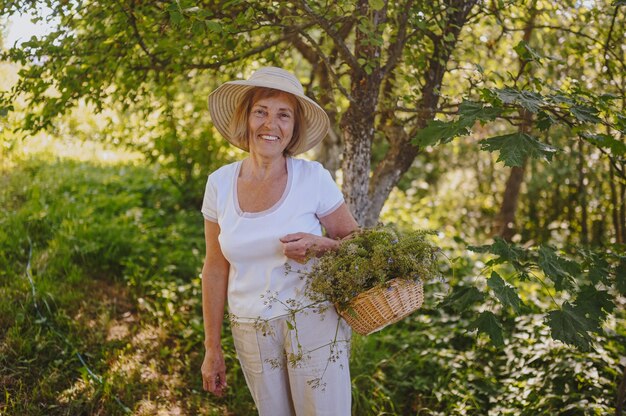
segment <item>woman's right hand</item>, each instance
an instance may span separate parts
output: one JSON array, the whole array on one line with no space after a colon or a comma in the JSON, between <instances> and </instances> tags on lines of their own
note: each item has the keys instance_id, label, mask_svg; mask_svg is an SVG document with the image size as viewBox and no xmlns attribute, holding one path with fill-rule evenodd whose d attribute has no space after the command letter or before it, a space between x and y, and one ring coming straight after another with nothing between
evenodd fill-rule
<instances>
[{"instance_id":1,"label":"woman's right hand","mask_svg":"<svg viewBox=\"0 0 626 416\"><path fill-rule=\"evenodd\" d=\"M222 350L219 346L218 348L207 348L201 368L203 383L203 389L212 393L221 398L227 387L225 372L226 368Z\"/></svg>"}]
</instances>

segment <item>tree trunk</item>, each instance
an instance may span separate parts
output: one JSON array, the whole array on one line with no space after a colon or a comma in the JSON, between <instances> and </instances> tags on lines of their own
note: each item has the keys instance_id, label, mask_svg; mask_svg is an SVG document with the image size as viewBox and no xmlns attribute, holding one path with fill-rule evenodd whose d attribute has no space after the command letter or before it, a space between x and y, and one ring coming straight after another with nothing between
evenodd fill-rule
<instances>
[{"instance_id":1,"label":"tree trunk","mask_svg":"<svg viewBox=\"0 0 626 416\"><path fill-rule=\"evenodd\" d=\"M584 152L583 141L579 140L579 154L578 173L579 177L577 189L577 193L580 199L581 216L580 220L581 228L581 243L588 246L589 240L588 220L587 193L585 183Z\"/></svg>"},{"instance_id":2,"label":"tree trunk","mask_svg":"<svg viewBox=\"0 0 626 416\"><path fill-rule=\"evenodd\" d=\"M571 183L569 183L567 190L568 194L566 202L566 219L568 227L568 233L566 237L566 245L570 245L573 244L572 234L571 230L576 218L576 207L578 204L579 199L578 198L577 186Z\"/></svg>"},{"instance_id":3,"label":"tree trunk","mask_svg":"<svg viewBox=\"0 0 626 416\"><path fill-rule=\"evenodd\" d=\"M368 194L371 151L374 129L374 122L373 111L369 111L369 117L352 104L343 117L342 124L344 143L344 154L342 163L343 179L343 191L347 204L356 220L361 226L365 226L365 219L369 203Z\"/></svg>"},{"instance_id":4,"label":"tree trunk","mask_svg":"<svg viewBox=\"0 0 626 416\"><path fill-rule=\"evenodd\" d=\"M616 405L616 416L622 416L622 412L624 405L626 401L626 367L623 372L622 378L617 390Z\"/></svg>"},{"instance_id":5,"label":"tree trunk","mask_svg":"<svg viewBox=\"0 0 626 416\"><path fill-rule=\"evenodd\" d=\"M620 205L616 188L616 180L613 165L609 162L609 170L610 178L609 182L610 190L610 197L612 208L612 219L616 242L619 244L624 242L620 220Z\"/></svg>"},{"instance_id":6,"label":"tree trunk","mask_svg":"<svg viewBox=\"0 0 626 416\"><path fill-rule=\"evenodd\" d=\"M524 177L525 167L527 163L525 159L523 166L519 167L513 167L507 180L499 213L496 217L494 227L493 234L499 236L508 241L510 241L515 234L515 218L519 196Z\"/></svg>"},{"instance_id":7,"label":"tree trunk","mask_svg":"<svg viewBox=\"0 0 626 416\"><path fill-rule=\"evenodd\" d=\"M371 148L374 137L375 125L375 117L383 75L383 70L381 66L381 47L370 42L371 33L363 32L361 27L357 26L355 37L354 57L360 57L370 66L368 71L359 66L353 68L354 72L352 76L350 88L351 102L339 125L342 129L344 141L344 151L342 164L343 180L343 191L347 204L356 220L361 226L365 225L365 220L369 204L368 194L371 156ZM358 13L362 16L371 16L372 26L382 35L382 29L386 20L386 6L379 10L371 10L368 0L359 0L357 6Z\"/></svg>"},{"instance_id":8,"label":"tree trunk","mask_svg":"<svg viewBox=\"0 0 626 416\"><path fill-rule=\"evenodd\" d=\"M621 190L620 205L619 212L620 210L620 227L622 230L622 243L624 243L626 239L626 185L623 181L620 186Z\"/></svg>"},{"instance_id":9,"label":"tree trunk","mask_svg":"<svg viewBox=\"0 0 626 416\"><path fill-rule=\"evenodd\" d=\"M526 219L527 223L536 224L538 227L541 222L541 218L542 214L540 207L535 202L540 196L539 191L536 195L529 197ZM535 230L529 227L524 228L526 229L520 230L522 233L522 240L527 241L533 239L537 239L537 235ZM530 177L534 177L537 172L537 164L536 160L532 159L529 161L530 165ZM547 216L547 213L543 213L544 216Z\"/></svg>"},{"instance_id":10,"label":"tree trunk","mask_svg":"<svg viewBox=\"0 0 626 416\"><path fill-rule=\"evenodd\" d=\"M383 206L393 188L398 182L401 176L409 169L420 150L417 146L413 146L409 144L402 145L398 144L394 145L392 144L384 158L378 165L375 170L372 180L372 186L369 193L370 203L365 218L365 226L372 226L376 224ZM405 132L401 129L396 134L403 138L402 141L408 142L409 140Z\"/></svg>"}]
</instances>

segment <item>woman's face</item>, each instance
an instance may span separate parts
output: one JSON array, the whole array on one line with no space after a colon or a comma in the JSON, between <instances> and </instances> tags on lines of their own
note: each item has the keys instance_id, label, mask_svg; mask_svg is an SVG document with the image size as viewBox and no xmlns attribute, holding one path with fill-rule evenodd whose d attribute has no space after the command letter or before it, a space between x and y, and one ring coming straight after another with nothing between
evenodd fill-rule
<instances>
[{"instance_id":1,"label":"woman's face","mask_svg":"<svg viewBox=\"0 0 626 416\"><path fill-rule=\"evenodd\" d=\"M272 97L263 98L255 102L252 107L248 119L250 136L249 139L249 152L269 157L282 155L284 150L292 139L295 121L294 112L294 107L291 98L283 93Z\"/></svg>"}]
</instances>

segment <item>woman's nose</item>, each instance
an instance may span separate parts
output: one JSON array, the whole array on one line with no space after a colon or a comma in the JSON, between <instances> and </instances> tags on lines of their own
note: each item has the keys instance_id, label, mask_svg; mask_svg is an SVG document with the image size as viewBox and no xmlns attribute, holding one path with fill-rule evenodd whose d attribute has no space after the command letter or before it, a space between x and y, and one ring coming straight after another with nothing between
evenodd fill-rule
<instances>
[{"instance_id":1,"label":"woman's nose","mask_svg":"<svg viewBox=\"0 0 626 416\"><path fill-rule=\"evenodd\" d=\"M270 128L274 127L275 123L275 119L272 115L268 115L266 118L265 122L265 126Z\"/></svg>"}]
</instances>

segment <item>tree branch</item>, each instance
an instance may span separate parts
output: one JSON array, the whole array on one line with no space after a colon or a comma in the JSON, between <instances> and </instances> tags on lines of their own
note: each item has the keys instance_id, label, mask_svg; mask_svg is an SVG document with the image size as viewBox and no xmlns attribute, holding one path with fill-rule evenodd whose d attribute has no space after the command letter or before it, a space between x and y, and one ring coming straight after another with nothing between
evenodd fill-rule
<instances>
[{"instance_id":1,"label":"tree branch","mask_svg":"<svg viewBox=\"0 0 626 416\"><path fill-rule=\"evenodd\" d=\"M123 12L127 17L134 34L140 47L144 52L150 59L152 63L152 69L156 69L157 66L164 67L166 66L167 62L162 60L149 50L145 42L138 29L137 23L132 9L127 11L122 3L123 2L118 1L119 6Z\"/></svg>"},{"instance_id":2,"label":"tree branch","mask_svg":"<svg viewBox=\"0 0 626 416\"><path fill-rule=\"evenodd\" d=\"M320 27L327 33L334 42L339 52L345 61L352 70L359 72L363 71L354 55L349 49L344 40L332 27L328 21L314 12L305 0L301 0L300 3L304 11L317 22Z\"/></svg>"},{"instance_id":3,"label":"tree branch","mask_svg":"<svg viewBox=\"0 0 626 416\"><path fill-rule=\"evenodd\" d=\"M422 95L416 108L423 111L416 111L414 130L425 127L426 123L433 118L439 101L439 89L446 70L446 65L449 60L463 26L469 13L478 0L448 0L441 8L445 14L442 35L437 37L427 71L425 76L426 82L422 90ZM388 125L386 133L390 146L382 161L376 166L370 182L369 197L371 201L366 214L366 223L372 224L376 222L385 200L399 179L410 167L421 148L411 145L412 133L407 133L405 124L393 123ZM447 39L447 34L451 34L454 39Z\"/></svg>"},{"instance_id":4,"label":"tree branch","mask_svg":"<svg viewBox=\"0 0 626 416\"><path fill-rule=\"evenodd\" d=\"M317 53L319 57L324 63L329 73L334 80L337 88L351 103L355 103L355 101L351 94L342 86L339 78L337 74L333 71L331 62L329 60L315 40L309 35L305 32L301 31L300 35L307 39L312 47L314 48Z\"/></svg>"},{"instance_id":5,"label":"tree branch","mask_svg":"<svg viewBox=\"0 0 626 416\"><path fill-rule=\"evenodd\" d=\"M604 47L604 43L600 40L593 37L581 31L576 30L552 25L536 25L535 28L538 29L548 29L567 32L567 33L571 33L584 38L588 39L601 46ZM624 63L616 53L610 49L607 51L620 63L622 67L626 67ZM506 31L518 31L523 29L513 29L507 28Z\"/></svg>"},{"instance_id":6,"label":"tree branch","mask_svg":"<svg viewBox=\"0 0 626 416\"><path fill-rule=\"evenodd\" d=\"M244 59L262 52L283 42L287 41L298 35L295 33L288 33L284 36L273 41L248 50L245 52L220 61L203 63L197 63L183 64L182 67L188 69L219 69L222 65L226 65ZM140 66L133 66L132 69L137 70L146 70L155 69L152 67Z\"/></svg>"},{"instance_id":7,"label":"tree branch","mask_svg":"<svg viewBox=\"0 0 626 416\"><path fill-rule=\"evenodd\" d=\"M395 68L402 54L407 37L406 36L407 24L409 12L413 5L413 0L409 0L405 7L406 7L405 13L402 13L399 23L395 42L390 46L390 50L387 62L382 70L384 77Z\"/></svg>"},{"instance_id":8,"label":"tree branch","mask_svg":"<svg viewBox=\"0 0 626 416\"><path fill-rule=\"evenodd\" d=\"M606 66L609 77L612 77L610 66L608 60L610 41L611 43L611 37L614 27L619 8L620 7L616 6L612 17L611 24L609 29L604 47L604 53L603 55L605 59L605 66Z\"/></svg>"}]
</instances>

